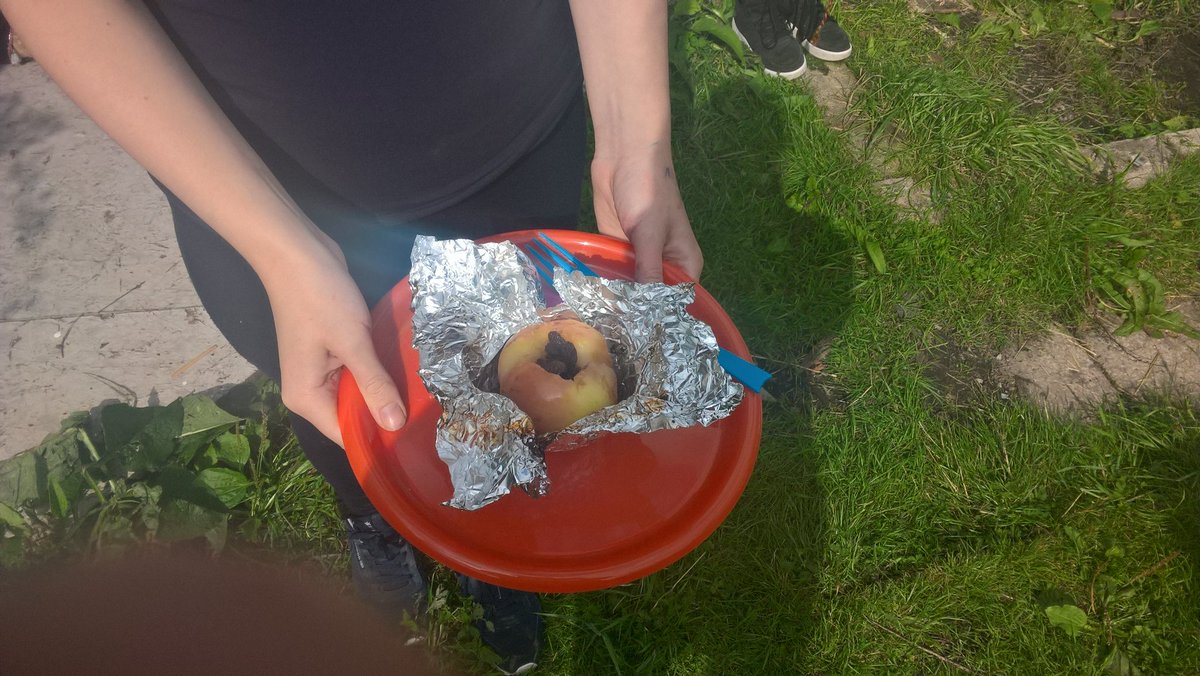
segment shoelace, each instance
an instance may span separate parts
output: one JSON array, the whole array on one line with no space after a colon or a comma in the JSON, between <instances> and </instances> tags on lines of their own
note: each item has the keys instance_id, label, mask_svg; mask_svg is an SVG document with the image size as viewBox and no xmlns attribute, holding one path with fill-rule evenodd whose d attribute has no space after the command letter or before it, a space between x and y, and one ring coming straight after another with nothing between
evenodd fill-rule
<instances>
[{"instance_id":1,"label":"shoelace","mask_svg":"<svg viewBox=\"0 0 1200 676\"><path fill-rule=\"evenodd\" d=\"M791 0L788 22L796 29L797 38L801 40L818 41L820 31L831 17L823 4L820 0Z\"/></svg>"}]
</instances>

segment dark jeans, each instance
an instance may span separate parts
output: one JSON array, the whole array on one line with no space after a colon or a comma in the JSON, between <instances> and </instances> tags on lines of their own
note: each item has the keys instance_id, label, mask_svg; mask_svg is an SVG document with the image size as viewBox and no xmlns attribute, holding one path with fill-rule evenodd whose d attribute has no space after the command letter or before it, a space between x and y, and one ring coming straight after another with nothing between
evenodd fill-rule
<instances>
[{"instance_id":1,"label":"dark jeans","mask_svg":"<svg viewBox=\"0 0 1200 676\"><path fill-rule=\"evenodd\" d=\"M370 308L407 274L414 237L422 233L440 238L478 238L498 233L531 228L577 228L586 154L585 110L582 93L541 143L490 184L443 211L412 219L389 222L320 195L320 190L299 191L293 186L306 184L302 178L290 182L287 176L279 177L312 220L342 246L352 274ZM267 294L255 273L238 253L169 191L165 191L171 206L180 250L195 289L214 323L232 345L249 362L278 381L280 374L275 328ZM351 514L360 515L375 511L354 476L343 450L295 413L291 423L305 455L334 488L340 501Z\"/></svg>"}]
</instances>

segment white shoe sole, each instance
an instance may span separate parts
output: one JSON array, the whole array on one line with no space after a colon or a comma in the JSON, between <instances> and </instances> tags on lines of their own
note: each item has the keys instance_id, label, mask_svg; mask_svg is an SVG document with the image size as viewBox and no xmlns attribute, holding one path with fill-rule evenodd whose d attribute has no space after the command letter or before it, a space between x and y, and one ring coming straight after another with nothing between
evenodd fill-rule
<instances>
[{"instance_id":1,"label":"white shoe sole","mask_svg":"<svg viewBox=\"0 0 1200 676\"><path fill-rule=\"evenodd\" d=\"M812 44L805 39L800 45L810 54L824 61L839 61L844 60L851 55L852 49L848 48L841 52L833 52L822 49Z\"/></svg>"},{"instance_id":2,"label":"white shoe sole","mask_svg":"<svg viewBox=\"0 0 1200 676\"><path fill-rule=\"evenodd\" d=\"M792 71L784 72L775 71L765 67L763 67L764 72L770 76L776 77L780 77L787 80L794 80L804 74L807 70L807 64L803 62L798 69ZM747 49L753 52L753 50L738 28L735 20L731 19L731 26L741 42Z\"/></svg>"}]
</instances>

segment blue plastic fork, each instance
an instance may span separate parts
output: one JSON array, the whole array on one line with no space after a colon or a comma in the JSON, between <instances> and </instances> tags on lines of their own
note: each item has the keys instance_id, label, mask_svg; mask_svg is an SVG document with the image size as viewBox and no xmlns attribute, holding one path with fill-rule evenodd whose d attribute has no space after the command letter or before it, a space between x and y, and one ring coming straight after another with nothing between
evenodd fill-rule
<instances>
[{"instance_id":1,"label":"blue plastic fork","mask_svg":"<svg viewBox=\"0 0 1200 676\"><path fill-rule=\"evenodd\" d=\"M544 233L537 232L538 239L531 240L524 249L533 260L538 273L553 290L553 279L552 272L555 267L561 267L569 272L578 270L586 276L600 276L584 263ZM763 388L766 382L773 375L724 348L719 348L718 363L735 379L751 390L764 396L770 396Z\"/></svg>"}]
</instances>

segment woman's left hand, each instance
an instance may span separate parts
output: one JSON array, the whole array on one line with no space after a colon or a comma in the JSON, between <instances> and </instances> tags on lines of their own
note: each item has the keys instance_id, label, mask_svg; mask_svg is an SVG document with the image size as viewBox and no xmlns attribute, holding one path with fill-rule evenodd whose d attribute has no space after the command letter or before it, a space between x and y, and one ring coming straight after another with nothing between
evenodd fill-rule
<instances>
[{"instance_id":1,"label":"woman's left hand","mask_svg":"<svg viewBox=\"0 0 1200 676\"><path fill-rule=\"evenodd\" d=\"M657 282L663 279L663 260L679 266L692 280L698 280L703 266L703 256L694 234L680 195L669 148L661 144L653 144L643 149L611 157L598 153L591 165L595 212L600 233L628 240L634 247L636 259L635 275L638 282Z\"/></svg>"}]
</instances>

